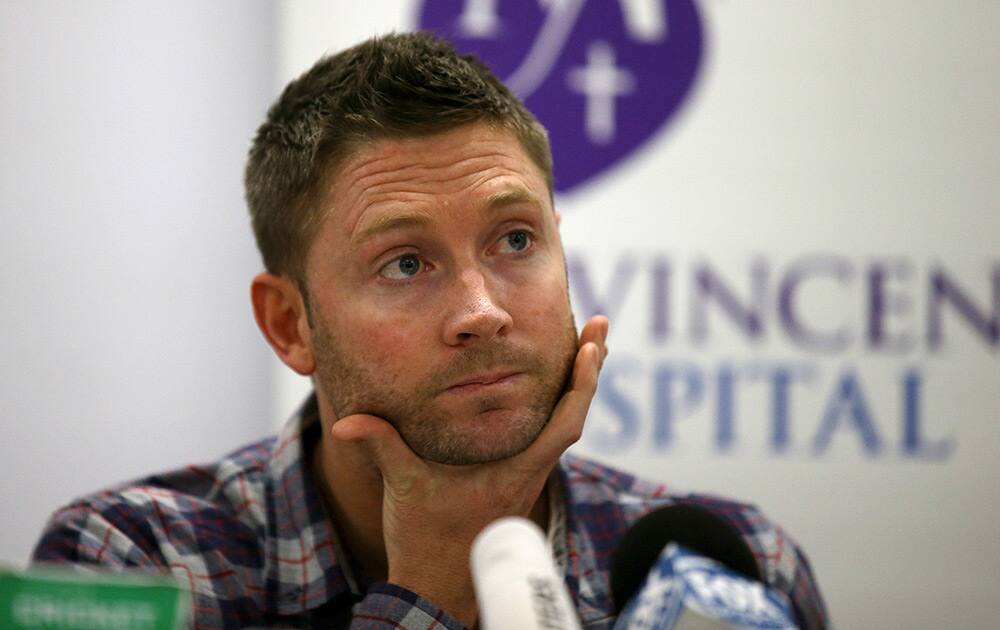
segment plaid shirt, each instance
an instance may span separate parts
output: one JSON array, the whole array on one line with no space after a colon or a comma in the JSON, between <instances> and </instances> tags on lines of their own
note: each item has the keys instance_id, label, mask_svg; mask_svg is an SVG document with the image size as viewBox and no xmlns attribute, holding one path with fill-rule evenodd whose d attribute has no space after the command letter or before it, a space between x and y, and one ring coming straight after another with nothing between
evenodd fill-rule
<instances>
[{"instance_id":1,"label":"plaid shirt","mask_svg":"<svg viewBox=\"0 0 1000 630\"><path fill-rule=\"evenodd\" d=\"M463 625L429 601L394 584L379 582L358 588L304 457L321 435L313 398L274 437L254 443L209 466L194 466L130 483L78 500L54 514L33 554L33 560L121 570L128 568L173 573L193 593L195 628L288 627L458 629ZM550 527L557 558L566 570L566 583L585 628L610 628L614 621L609 586L609 557L630 524L654 508L674 502L696 503L711 509L737 527L751 547L769 584L789 595L802 628L826 628L826 610L805 557L786 534L751 506L702 495L669 494L664 486L648 483L596 463L565 455L558 470L563 503Z\"/></svg>"}]
</instances>

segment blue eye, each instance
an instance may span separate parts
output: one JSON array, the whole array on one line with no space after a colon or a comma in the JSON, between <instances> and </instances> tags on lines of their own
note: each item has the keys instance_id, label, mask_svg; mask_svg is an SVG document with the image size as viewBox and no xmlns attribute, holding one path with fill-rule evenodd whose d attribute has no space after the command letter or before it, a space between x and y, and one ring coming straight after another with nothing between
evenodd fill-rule
<instances>
[{"instance_id":1,"label":"blue eye","mask_svg":"<svg viewBox=\"0 0 1000 630\"><path fill-rule=\"evenodd\" d=\"M405 254L391 261L380 270L380 275L387 278L397 280L407 279L419 273L423 265L418 256L414 254Z\"/></svg>"},{"instance_id":2,"label":"blue eye","mask_svg":"<svg viewBox=\"0 0 1000 630\"><path fill-rule=\"evenodd\" d=\"M505 249L515 252L520 252L525 250L531 245L532 241L531 236L525 230L516 230L505 235L502 239L502 243Z\"/></svg>"}]
</instances>

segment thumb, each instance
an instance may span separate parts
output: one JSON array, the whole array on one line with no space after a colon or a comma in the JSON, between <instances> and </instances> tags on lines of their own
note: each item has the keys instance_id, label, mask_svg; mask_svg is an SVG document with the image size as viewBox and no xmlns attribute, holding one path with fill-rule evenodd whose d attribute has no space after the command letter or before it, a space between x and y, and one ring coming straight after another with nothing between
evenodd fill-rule
<instances>
[{"instance_id":1,"label":"thumb","mask_svg":"<svg viewBox=\"0 0 1000 630\"><path fill-rule=\"evenodd\" d=\"M387 421L379 417L366 414L355 414L336 420L331 429L332 437L337 440L353 444L362 450L380 470L386 482L391 484L399 479L405 471L411 470L420 459L410 450L394 427Z\"/></svg>"}]
</instances>

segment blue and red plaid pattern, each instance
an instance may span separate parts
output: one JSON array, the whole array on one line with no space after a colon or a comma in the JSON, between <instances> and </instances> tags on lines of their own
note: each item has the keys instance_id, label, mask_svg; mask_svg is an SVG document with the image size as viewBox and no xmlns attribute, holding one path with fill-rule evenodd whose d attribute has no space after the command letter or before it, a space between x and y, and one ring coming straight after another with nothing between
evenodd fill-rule
<instances>
[{"instance_id":1,"label":"blue and red plaid pattern","mask_svg":"<svg viewBox=\"0 0 1000 630\"><path fill-rule=\"evenodd\" d=\"M246 447L209 466L194 466L125 484L78 500L54 514L32 556L35 563L72 564L79 568L134 569L172 573L191 589L194 604L193 623L195 628L316 627L458 629L464 626L431 602L394 584L376 583L356 593L333 528L323 508L305 456L320 434L315 402L311 399L285 426L279 435ZM567 585L585 628L609 628L614 623L609 583L610 555L629 526L648 511L673 502L698 503L724 517L743 533L770 584L789 595L802 629L819 629L828 626L825 607L805 556L786 534L749 505L701 495L668 493L664 487L586 460L566 454L559 467L565 504L564 539L555 542L565 559Z\"/></svg>"}]
</instances>

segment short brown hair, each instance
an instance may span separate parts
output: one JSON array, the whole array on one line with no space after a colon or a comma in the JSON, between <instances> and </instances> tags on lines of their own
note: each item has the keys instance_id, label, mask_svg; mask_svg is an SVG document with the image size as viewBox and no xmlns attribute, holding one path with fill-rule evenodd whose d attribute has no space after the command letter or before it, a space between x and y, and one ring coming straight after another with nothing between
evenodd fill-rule
<instances>
[{"instance_id":1,"label":"short brown hair","mask_svg":"<svg viewBox=\"0 0 1000 630\"><path fill-rule=\"evenodd\" d=\"M476 57L457 54L450 44L426 33L379 36L332 56L324 57L302 76L290 83L272 106L254 139L245 173L245 192L257 244L268 272L288 275L305 287L305 254L324 215L318 199L327 177L351 150L373 140L434 134L473 122L490 122L512 131L552 188L552 161L546 131L521 103Z\"/></svg>"}]
</instances>

